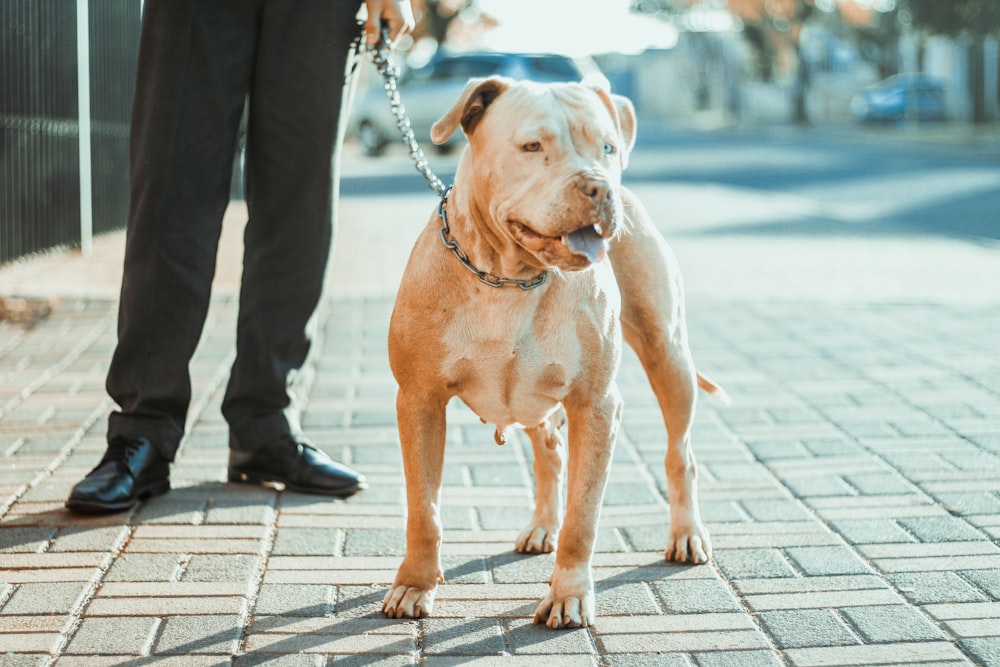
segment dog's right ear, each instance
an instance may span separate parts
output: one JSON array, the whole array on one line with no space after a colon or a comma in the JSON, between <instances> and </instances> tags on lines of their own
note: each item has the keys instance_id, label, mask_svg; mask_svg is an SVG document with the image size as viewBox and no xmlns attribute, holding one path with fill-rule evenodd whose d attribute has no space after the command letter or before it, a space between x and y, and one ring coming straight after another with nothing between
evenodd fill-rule
<instances>
[{"instance_id":1,"label":"dog's right ear","mask_svg":"<svg viewBox=\"0 0 1000 667\"><path fill-rule=\"evenodd\" d=\"M431 127L431 138L434 143L440 145L446 142L460 125L468 136L482 117L487 108L513 81L504 77L496 77L471 79L454 105Z\"/></svg>"}]
</instances>

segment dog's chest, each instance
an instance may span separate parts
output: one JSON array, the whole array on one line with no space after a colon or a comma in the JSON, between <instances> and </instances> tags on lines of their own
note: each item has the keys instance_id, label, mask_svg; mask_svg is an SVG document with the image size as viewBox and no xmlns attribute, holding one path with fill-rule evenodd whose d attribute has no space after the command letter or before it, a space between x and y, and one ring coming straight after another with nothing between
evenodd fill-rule
<instances>
[{"instance_id":1,"label":"dog's chest","mask_svg":"<svg viewBox=\"0 0 1000 667\"><path fill-rule=\"evenodd\" d=\"M448 327L448 356L443 366L447 382L461 399L484 421L502 427L516 424L531 426L540 423L561 404L581 368L581 350L577 322L572 318L545 317L545 313L506 308L488 309L478 308L456 311Z\"/></svg>"}]
</instances>

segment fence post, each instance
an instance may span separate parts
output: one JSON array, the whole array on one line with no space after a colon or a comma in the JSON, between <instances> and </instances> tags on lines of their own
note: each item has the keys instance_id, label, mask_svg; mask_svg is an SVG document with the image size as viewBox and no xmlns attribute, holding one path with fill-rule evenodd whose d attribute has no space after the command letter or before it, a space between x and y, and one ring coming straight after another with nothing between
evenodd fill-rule
<instances>
[{"instance_id":1,"label":"fence post","mask_svg":"<svg viewBox=\"0 0 1000 667\"><path fill-rule=\"evenodd\" d=\"M93 233L92 153L91 140L89 12L89 0L76 0L77 20L77 53L79 150L80 208L80 235L81 251L85 255L92 251Z\"/></svg>"}]
</instances>

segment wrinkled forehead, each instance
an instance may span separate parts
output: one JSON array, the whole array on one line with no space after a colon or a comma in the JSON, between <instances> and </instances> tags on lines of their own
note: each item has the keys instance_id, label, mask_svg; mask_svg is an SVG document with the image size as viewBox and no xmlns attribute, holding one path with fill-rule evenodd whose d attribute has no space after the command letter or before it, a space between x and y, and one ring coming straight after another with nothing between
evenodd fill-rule
<instances>
[{"instance_id":1,"label":"wrinkled forehead","mask_svg":"<svg viewBox=\"0 0 1000 667\"><path fill-rule=\"evenodd\" d=\"M519 82L500 96L495 103L495 118L511 133L538 130L548 130L557 132L572 131L600 134L617 131L615 121L597 93L592 88L579 84L542 84L531 82Z\"/></svg>"}]
</instances>

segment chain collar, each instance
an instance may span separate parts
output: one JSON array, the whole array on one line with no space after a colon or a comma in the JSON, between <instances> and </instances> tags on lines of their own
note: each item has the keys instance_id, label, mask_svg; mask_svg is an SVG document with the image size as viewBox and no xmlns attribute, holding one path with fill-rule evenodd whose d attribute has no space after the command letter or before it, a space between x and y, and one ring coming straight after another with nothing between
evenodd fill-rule
<instances>
[{"instance_id":1,"label":"chain collar","mask_svg":"<svg viewBox=\"0 0 1000 667\"><path fill-rule=\"evenodd\" d=\"M545 270L532 279L515 279L505 278L493 273L480 270L471 262L466 252L462 249L457 240L452 236L447 217L446 206L448 196L452 188L448 187L442 194L438 210L442 223L442 227L440 231L440 237L446 248L450 249L463 266L472 273L482 282L492 287L501 288L507 286L517 286L526 291L536 288L545 283L548 275Z\"/></svg>"}]
</instances>

